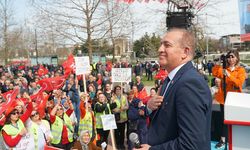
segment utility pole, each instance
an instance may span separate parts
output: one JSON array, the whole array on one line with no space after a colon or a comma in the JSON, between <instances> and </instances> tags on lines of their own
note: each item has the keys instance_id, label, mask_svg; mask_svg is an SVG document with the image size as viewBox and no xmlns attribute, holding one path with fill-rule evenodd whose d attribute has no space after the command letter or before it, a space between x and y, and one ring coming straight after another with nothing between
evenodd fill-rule
<instances>
[{"instance_id":1,"label":"utility pole","mask_svg":"<svg viewBox=\"0 0 250 150\"><path fill-rule=\"evenodd\" d=\"M209 52L207 51L209 51L208 38L208 31L207 18L207 12L206 14L206 53L208 56Z\"/></svg>"},{"instance_id":2,"label":"utility pole","mask_svg":"<svg viewBox=\"0 0 250 150\"><path fill-rule=\"evenodd\" d=\"M38 66L38 54L37 41L37 33L35 28L35 46L36 56L36 60Z\"/></svg>"},{"instance_id":3,"label":"utility pole","mask_svg":"<svg viewBox=\"0 0 250 150\"><path fill-rule=\"evenodd\" d=\"M134 43L133 45L134 39L134 22L133 21L131 22L132 26L132 36L131 40L132 42L131 46L132 48L131 49L133 53L134 57L134 60L136 58L135 51L134 53L133 47Z\"/></svg>"}]
</instances>

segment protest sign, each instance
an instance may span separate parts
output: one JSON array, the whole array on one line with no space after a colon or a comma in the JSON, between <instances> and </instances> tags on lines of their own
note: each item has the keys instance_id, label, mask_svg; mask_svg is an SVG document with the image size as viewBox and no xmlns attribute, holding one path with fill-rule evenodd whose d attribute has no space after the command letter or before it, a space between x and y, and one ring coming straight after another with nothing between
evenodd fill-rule
<instances>
[{"instance_id":1,"label":"protest sign","mask_svg":"<svg viewBox=\"0 0 250 150\"><path fill-rule=\"evenodd\" d=\"M131 72L131 68L112 68L112 74L111 72L112 76L112 82L131 82L132 78Z\"/></svg>"},{"instance_id":2,"label":"protest sign","mask_svg":"<svg viewBox=\"0 0 250 150\"><path fill-rule=\"evenodd\" d=\"M82 57L74 57L75 61L76 71L76 75L80 75L84 74L89 73L91 69L90 70L90 66L89 57L88 56L84 56Z\"/></svg>"},{"instance_id":3,"label":"protest sign","mask_svg":"<svg viewBox=\"0 0 250 150\"><path fill-rule=\"evenodd\" d=\"M104 131L113 129L117 129L115 118L113 114L108 114L110 115L102 115L101 117L103 128Z\"/></svg>"}]
</instances>

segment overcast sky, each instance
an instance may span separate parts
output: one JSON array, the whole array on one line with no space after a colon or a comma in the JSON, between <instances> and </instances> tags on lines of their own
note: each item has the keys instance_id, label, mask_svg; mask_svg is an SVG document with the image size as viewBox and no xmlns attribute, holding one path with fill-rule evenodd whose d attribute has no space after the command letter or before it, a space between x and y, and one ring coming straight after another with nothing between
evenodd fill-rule
<instances>
[{"instance_id":1,"label":"overcast sky","mask_svg":"<svg viewBox=\"0 0 250 150\"><path fill-rule=\"evenodd\" d=\"M239 34L240 32L239 16L238 9L238 0L210 0L207 7L203 8L198 14L198 19L193 20L203 23L205 27L207 21L207 32L211 36L218 38L221 36L229 34ZM167 5L168 4L156 2L152 1L148 3L140 3L136 2L130 5L133 9L131 10L134 15L134 19L135 19L143 23L136 26L135 29L134 38L137 39L142 36L146 32L151 33L155 32L159 34L165 32L161 30L165 25L165 20L166 14L163 12L166 11ZM13 5L15 15L15 19L18 19L17 23L23 23L24 18L28 18L32 14L27 3L28 0L13 0L14 7ZM206 0L199 0L202 1Z\"/></svg>"}]
</instances>

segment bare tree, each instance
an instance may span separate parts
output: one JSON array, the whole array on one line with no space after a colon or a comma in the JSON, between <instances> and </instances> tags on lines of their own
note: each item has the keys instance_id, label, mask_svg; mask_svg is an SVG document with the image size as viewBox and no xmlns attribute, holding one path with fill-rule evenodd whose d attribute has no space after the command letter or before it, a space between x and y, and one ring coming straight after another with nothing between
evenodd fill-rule
<instances>
[{"instance_id":1,"label":"bare tree","mask_svg":"<svg viewBox=\"0 0 250 150\"><path fill-rule=\"evenodd\" d=\"M111 41L112 47L112 52L113 56L112 60L114 63L115 57L115 40L116 38L124 36L125 38L128 34L129 36L128 27L129 29L128 23L131 19L131 13L130 15L129 5L125 4L121 4L114 1L108 1L103 5L105 6L103 10L104 17L107 18L107 22L103 25L106 27L104 27L107 34L106 37Z\"/></svg>"},{"instance_id":2,"label":"bare tree","mask_svg":"<svg viewBox=\"0 0 250 150\"><path fill-rule=\"evenodd\" d=\"M91 63L92 61L92 53L93 49L92 40L99 38L104 37L106 33L103 29L103 25L108 19L103 17L101 9L97 9L101 6L101 0L63 0L59 1L49 0L45 0L41 1L37 0L32 0L32 4L39 10L42 15L47 16L43 18L45 20L39 20L38 24L39 23L44 22L50 24L49 22L53 22L53 26L52 23L53 31L54 36L62 36L76 43L81 43L79 44L87 43L87 48ZM46 28L48 29L48 25Z\"/></svg>"},{"instance_id":3,"label":"bare tree","mask_svg":"<svg viewBox=\"0 0 250 150\"><path fill-rule=\"evenodd\" d=\"M11 7L12 5L12 0L1 0L0 3L0 28L2 32L0 34L0 37L2 40L4 52L4 56L5 64L9 63L8 62L9 54L9 46L10 44L8 40L9 36L10 27L14 25L12 21L13 17L13 11ZM1 34L2 33L2 36Z\"/></svg>"}]
</instances>

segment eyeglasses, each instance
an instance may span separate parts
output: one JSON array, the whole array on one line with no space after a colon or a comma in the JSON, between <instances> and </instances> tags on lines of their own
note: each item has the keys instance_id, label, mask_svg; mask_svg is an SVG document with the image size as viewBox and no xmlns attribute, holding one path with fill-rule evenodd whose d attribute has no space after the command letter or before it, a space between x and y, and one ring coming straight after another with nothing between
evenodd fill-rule
<instances>
[{"instance_id":1,"label":"eyeglasses","mask_svg":"<svg viewBox=\"0 0 250 150\"><path fill-rule=\"evenodd\" d=\"M16 111L17 112L12 112L11 115L19 115L20 113Z\"/></svg>"},{"instance_id":2,"label":"eyeglasses","mask_svg":"<svg viewBox=\"0 0 250 150\"><path fill-rule=\"evenodd\" d=\"M236 57L232 55L228 55L227 58L234 58Z\"/></svg>"},{"instance_id":3,"label":"eyeglasses","mask_svg":"<svg viewBox=\"0 0 250 150\"><path fill-rule=\"evenodd\" d=\"M31 117L33 117L39 114L37 111L36 113L32 114Z\"/></svg>"},{"instance_id":4,"label":"eyeglasses","mask_svg":"<svg viewBox=\"0 0 250 150\"><path fill-rule=\"evenodd\" d=\"M64 109L62 108L58 108L57 111L62 110Z\"/></svg>"}]
</instances>

